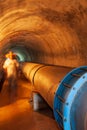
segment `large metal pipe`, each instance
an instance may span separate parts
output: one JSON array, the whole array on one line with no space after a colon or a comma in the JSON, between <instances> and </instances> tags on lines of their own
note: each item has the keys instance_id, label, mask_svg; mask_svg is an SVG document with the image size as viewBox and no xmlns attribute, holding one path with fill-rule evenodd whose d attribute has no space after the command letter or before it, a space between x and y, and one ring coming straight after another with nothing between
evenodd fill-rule
<instances>
[{"instance_id":1,"label":"large metal pipe","mask_svg":"<svg viewBox=\"0 0 87 130\"><path fill-rule=\"evenodd\" d=\"M87 115L87 114L84 114L87 112L87 108L86 101L83 103L84 100L86 100L87 87L87 67L84 66L76 69L60 66L52 66L39 64L29 63L23 63L22 66L22 70L27 79L29 79L34 86L36 91L43 97L53 110L55 118L59 125L65 129L63 130L87 130L86 128L86 124L84 127L84 123L86 119L85 115ZM84 106L82 108L81 105L84 104ZM79 112L77 111L80 110Z\"/></svg>"},{"instance_id":2,"label":"large metal pipe","mask_svg":"<svg viewBox=\"0 0 87 130\"><path fill-rule=\"evenodd\" d=\"M23 72L25 75L27 79L29 79L34 86L36 91L41 94L41 95L46 101L50 106L52 108L53 108L53 104L54 100L55 92L57 88L60 83L61 79L73 68L61 67L60 66L58 67L50 66L41 64L25 63L23 65L22 71L23 69Z\"/></svg>"}]
</instances>

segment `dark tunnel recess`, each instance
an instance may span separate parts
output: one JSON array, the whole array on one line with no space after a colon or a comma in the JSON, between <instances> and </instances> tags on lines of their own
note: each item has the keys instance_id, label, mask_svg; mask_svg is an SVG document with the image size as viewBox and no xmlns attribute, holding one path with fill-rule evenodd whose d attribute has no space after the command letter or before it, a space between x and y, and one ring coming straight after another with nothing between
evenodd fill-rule
<instances>
[{"instance_id":1,"label":"dark tunnel recess","mask_svg":"<svg viewBox=\"0 0 87 130\"><path fill-rule=\"evenodd\" d=\"M7 0L5 1L1 1L0 4L0 56L0 60L2 63L4 55L4 54L8 52L9 50L13 50L16 54L17 52L17 57L19 61L28 61L46 64L76 67L82 65L86 65L87 63L87 53L86 55L87 41L87 4L86 0L81 1L81 0L75 1L77 0L65 0L61 1L57 0L54 3L54 0L50 1L51 0L43 0L45 1L40 0L34 1L36 0L25 0L20 2L20 0L16 0L10 1L11 0Z\"/></svg>"}]
</instances>

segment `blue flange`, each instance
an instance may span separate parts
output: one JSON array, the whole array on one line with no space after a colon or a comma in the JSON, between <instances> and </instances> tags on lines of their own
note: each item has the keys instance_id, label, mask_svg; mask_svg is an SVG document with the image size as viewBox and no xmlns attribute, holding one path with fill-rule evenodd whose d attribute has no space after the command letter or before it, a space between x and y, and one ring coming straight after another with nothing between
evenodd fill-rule
<instances>
[{"instance_id":1,"label":"blue flange","mask_svg":"<svg viewBox=\"0 0 87 130\"><path fill-rule=\"evenodd\" d=\"M76 108L77 110L76 106L72 106L74 105L73 104L75 105L75 102L78 104L80 104L77 102L81 102L76 100L76 97L78 97L83 94L82 93L86 91L87 93L87 87L84 87L84 85L87 81L87 66L84 66L77 68L73 70L65 76L63 80L61 81L60 85L59 85L55 95L54 102L54 107L53 109L55 118L57 122L60 126L64 128L64 130L77 130L76 127L76 123L73 122L74 116L73 116L75 111L77 111ZM71 110L74 109L76 110ZM85 89L82 89L83 88Z\"/></svg>"}]
</instances>

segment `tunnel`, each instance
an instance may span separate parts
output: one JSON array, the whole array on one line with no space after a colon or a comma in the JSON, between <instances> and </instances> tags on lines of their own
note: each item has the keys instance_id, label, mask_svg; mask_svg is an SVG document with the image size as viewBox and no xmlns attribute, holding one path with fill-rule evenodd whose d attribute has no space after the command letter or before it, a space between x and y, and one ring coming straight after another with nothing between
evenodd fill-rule
<instances>
[{"instance_id":1,"label":"tunnel","mask_svg":"<svg viewBox=\"0 0 87 130\"><path fill-rule=\"evenodd\" d=\"M61 0L63 1L57 0L43 0L45 1L40 0L34 1L36 0L1 0L0 3L0 61L0 71L2 71L2 67L5 60L6 60L5 55L10 51L16 54L17 59L20 64L22 72L22 77L26 79L37 91L47 103L53 110L55 119L58 125L65 130L87 130L87 113L86 94L87 90L86 85L87 81L86 77L87 67L86 68L87 62L87 42L87 0L71 0L73 1L67 0ZM43 79L50 82L47 86L48 89L50 83L55 84L55 96L52 96L52 101L47 100L46 95L43 94L41 90L39 92L38 86L42 88L47 88L45 84L42 83ZM56 99L58 93L61 93L59 97L63 95L64 100L72 102L71 106L68 108L59 101L63 99ZM58 107L60 111L63 109L65 114L61 116L60 112L56 112L54 109L56 107L56 103L60 103ZM65 86L67 87L71 86L71 91L67 91L67 89L62 89L62 82L65 81ZM73 89L74 85L76 85L76 90L74 96ZM42 77L42 79L37 78L36 79L37 75ZM26 70L26 65L30 65L28 67ZM71 73L74 73L74 76L71 76ZM69 99L69 96L74 97ZM67 111L67 116L65 111L65 110ZM56 113L60 113L57 116ZM65 98L68 94L67 99ZM3 130L7 128L2 128ZM46 93L46 90L43 91ZM31 72L31 76L29 75ZM35 78L34 80L34 76L36 76ZM3 100L2 98L2 102L4 102ZM54 103L54 107L52 106ZM70 113L70 117L68 117ZM64 117L62 120L62 116Z\"/></svg>"}]
</instances>

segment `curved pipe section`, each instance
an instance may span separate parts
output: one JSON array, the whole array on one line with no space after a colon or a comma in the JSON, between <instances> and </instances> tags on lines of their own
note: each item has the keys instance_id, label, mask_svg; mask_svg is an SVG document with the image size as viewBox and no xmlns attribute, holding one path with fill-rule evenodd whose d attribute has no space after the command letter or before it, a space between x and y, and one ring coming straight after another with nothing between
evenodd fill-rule
<instances>
[{"instance_id":1,"label":"curved pipe section","mask_svg":"<svg viewBox=\"0 0 87 130\"><path fill-rule=\"evenodd\" d=\"M23 63L21 67L22 67L22 70L27 79L29 79L34 86L35 90L43 97L53 110L55 118L60 127L64 128L64 130L85 130L87 129L86 120L87 118L85 113L87 113L87 109L86 98L85 100L87 94L87 67L85 66L83 66L79 68L74 69L66 67L60 66L51 66L39 64L29 63ZM82 106L83 104L83 108ZM85 101L85 104L84 102ZM79 110L81 111L78 111Z\"/></svg>"}]
</instances>

